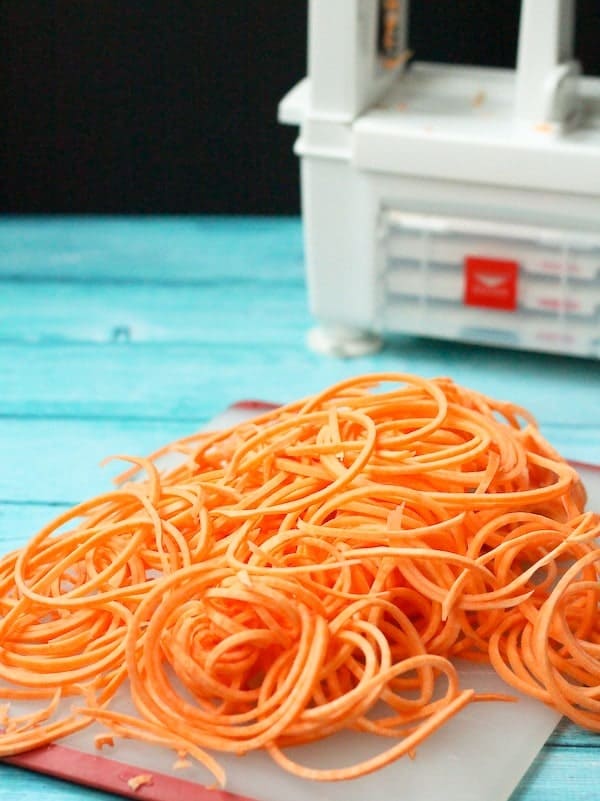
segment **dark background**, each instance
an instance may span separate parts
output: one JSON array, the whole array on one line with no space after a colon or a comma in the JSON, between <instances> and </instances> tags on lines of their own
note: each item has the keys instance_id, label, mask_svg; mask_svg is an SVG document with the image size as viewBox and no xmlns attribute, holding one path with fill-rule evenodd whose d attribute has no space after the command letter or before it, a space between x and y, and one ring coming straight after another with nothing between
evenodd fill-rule
<instances>
[{"instance_id":1,"label":"dark background","mask_svg":"<svg viewBox=\"0 0 600 801\"><path fill-rule=\"evenodd\" d=\"M144 0L0 0L0 213L297 213L299 206L298 165L291 148L297 131L276 123L277 102L306 71L306 3L302 0ZM411 47L419 59L504 66L514 66L520 2L516 0L413 0L411 11ZM600 0L579 1L576 52L588 74L600 74Z\"/></svg>"}]
</instances>

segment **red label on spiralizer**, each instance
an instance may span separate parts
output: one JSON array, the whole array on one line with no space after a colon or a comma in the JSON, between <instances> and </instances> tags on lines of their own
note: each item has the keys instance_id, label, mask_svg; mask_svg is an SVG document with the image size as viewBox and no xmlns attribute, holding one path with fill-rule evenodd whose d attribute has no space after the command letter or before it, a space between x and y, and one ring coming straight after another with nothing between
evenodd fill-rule
<instances>
[{"instance_id":1,"label":"red label on spiralizer","mask_svg":"<svg viewBox=\"0 0 600 801\"><path fill-rule=\"evenodd\" d=\"M463 301L465 305L507 311L513 311L517 310L518 295L517 291L518 279L518 263L511 260L503 260L479 256L466 256L464 262L464 292Z\"/></svg>"}]
</instances>

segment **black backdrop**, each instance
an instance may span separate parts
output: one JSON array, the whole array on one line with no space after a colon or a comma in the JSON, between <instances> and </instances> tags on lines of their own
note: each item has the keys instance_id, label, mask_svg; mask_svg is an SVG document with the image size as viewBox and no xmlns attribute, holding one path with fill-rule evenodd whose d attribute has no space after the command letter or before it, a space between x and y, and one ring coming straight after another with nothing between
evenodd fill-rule
<instances>
[{"instance_id":1,"label":"black backdrop","mask_svg":"<svg viewBox=\"0 0 600 801\"><path fill-rule=\"evenodd\" d=\"M291 149L296 132L275 122L278 99L306 72L306 0L62 0L0 0L0 211L15 213L296 213L299 207L298 166ZM510 66L515 62L519 0L413 0L411 11L411 47L419 59ZM577 51L587 73L600 74L600 0L578 2Z\"/></svg>"}]
</instances>

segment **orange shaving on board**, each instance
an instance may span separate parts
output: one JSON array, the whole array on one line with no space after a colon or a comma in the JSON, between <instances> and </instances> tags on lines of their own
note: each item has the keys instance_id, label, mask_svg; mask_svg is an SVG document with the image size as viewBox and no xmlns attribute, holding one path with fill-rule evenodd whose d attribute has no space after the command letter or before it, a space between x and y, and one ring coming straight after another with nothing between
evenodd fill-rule
<instances>
[{"instance_id":1,"label":"orange shaving on board","mask_svg":"<svg viewBox=\"0 0 600 801\"><path fill-rule=\"evenodd\" d=\"M496 401L444 379L427 380L398 373L354 378L220 432L195 434L133 464L117 488L64 513L0 563L0 699L30 704L31 711L14 717L3 704L0 757L47 744L96 722L109 732L98 744L126 737L171 748L180 758L199 760L221 785L226 780L217 755L265 749L280 767L306 778L331 781L362 776L406 754L414 758L417 747L470 702L502 699L461 687L454 659L489 663L509 685L557 709L582 726L600 732L600 581L599 516L584 510L585 492L574 469L544 440L529 413L510 403ZM388 737L382 753L358 764L321 770L300 765L285 753L288 747L321 739L345 729ZM120 712L113 702L119 688L127 688L136 713ZM159 471L162 456L179 453L179 465Z\"/></svg>"},{"instance_id":2,"label":"orange shaving on board","mask_svg":"<svg viewBox=\"0 0 600 801\"><path fill-rule=\"evenodd\" d=\"M131 790L136 791L145 786L152 784L152 775L148 774L139 774L129 779L127 783Z\"/></svg>"}]
</instances>

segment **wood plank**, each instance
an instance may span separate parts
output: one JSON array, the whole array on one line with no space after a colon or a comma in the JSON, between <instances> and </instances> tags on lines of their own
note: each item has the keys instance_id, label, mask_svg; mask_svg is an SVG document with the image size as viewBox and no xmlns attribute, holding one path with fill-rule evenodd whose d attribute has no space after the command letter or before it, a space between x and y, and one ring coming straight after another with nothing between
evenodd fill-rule
<instances>
[{"instance_id":1,"label":"wood plank","mask_svg":"<svg viewBox=\"0 0 600 801\"><path fill-rule=\"evenodd\" d=\"M64 510L69 508L69 504L56 504L19 502L5 503L0 502L0 554L6 553L25 544L31 536L49 521L53 519Z\"/></svg>"},{"instance_id":2,"label":"wood plank","mask_svg":"<svg viewBox=\"0 0 600 801\"><path fill-rule=\"evenodd\" d=\"M293 345L301 338L310 324L303 282L270 285L268 292L262 292L245 280L218 279L199 285L136 284L121 286L114 284L91 285L74 282L55 283L44 281L24 285L14 281L0 281L2 308L0 312L0 342L51 345L66 343L88 343L105 344L129 342L133 343L244 344L250 340L254 346L275 342Z\"/></svg>"},{"instance_id":3,"label":"wood plank","mask_svg":"<svg viewBox=\"0 0 600 801\"><path fill-rule=\"evenodd\" d=\"M562 747L583 748L597 748L600 746L598 734L581 728L564 717L555 730L548 742L550 746L558 748Z\"/></svg>"},{"instance_id":4,"label":"wood plank","mask_svg":"<svg viewBox=\"0 0 600 801\"><path fill-rule=\"evenodd\" d=\"M207 277L255 279L275 283L285 282L301 274L303 258L301 225L298 218L145 217L95 218L91 217L33 218L20 217L0 219L0 275L13 278L55 280L130 282L190 282L205 281Z\"/></svg>"},{"instance_id":5,"label":"wood plank","mask_svg":"<svg viewBox=\"0 0 600 801\"><path fill-rule=\"evenodd\" d=\"M246 396L283 401L311 393L349 375L380 370L400 370L430 376L444 374L497 397L507 397L533 410L555 447L574 458L600 463L600 373L597 362L397 337L377 356L345 361L323 358L306 350L303 337L310 324L304 281L301 230L299 220L238 219L4 219L0 221L0 438L4 467L0 475L0 552L18 546L68 504L108 488L117 466L101 469L97 462L110 452L145 453L171 439L191 432L229 403ZM511 801L564 801L566 788L575 801L594 799L600 778L600 759L596 737L563 721ZM0 765L1 797L84 800L94 795L88 791Z\"/></svg>"},{"instance_id":6,"label":"wood plank","mask_svg":"<svg viewBox=\"0 0 600 801\"><path fill-rule=\"evenodd\" d=\"M512 797L510 801L565 801L565 799L583 801L592 801L598 797L597 792L600 785L600 755L595 748L564 748L558 749L545 747L536 759Z\"/></svg>"},{"instance_id":7,"label":"wood plank","mask_svg":"<svg viewBox=\"0 0 600 801\"><path fill-rule=\"evenodd\" d=\"M205 404L198 403L198 418L174 420L136 420L115 418L54 420L5 418L0 420L0 440L3 445L4 458L12 467L0 471L0 501L77 502L89 496L108 489L111 475L119 471L117 466L98 467L99 463L106 455L117 453L144 455L174 439L194 432L210 417ZM585 461L600 460L600 432L575 432L561 428L548 428L553 444L567 454ZM579 435L580 441L576 443L574 434Z\"/></svg>"},{"instance_id":8,"label":"wood plank","mask_svg":"<svg viewBox=\"0 0 600 801\"><path fill-rule=\"evenodd\" d=\"M302 332L297 329L286 342L276 333L268 344L218 342L226 337L228 327L244 331L243 313L228 320L232 325L218 328L213 342L199 344L114 342L110 344L4 345L0 350L0 415L160 417L170 419L208 417L241 397L260 397L280 401L306 396L348 376L375 371L404 371L428 376L450 375L458 382L497 397L506 397L529 408L543 424L597 427L599 419L600 371L582 360L489 350L450 343L437 343L408 339L389 345L376 356L345 360L324 358L305 349ZM595 446L577 442L577 459L600 457Z\"/></svg>"},{"instance_id":9,"label":"wood plank","mask_svg":"<svg viewBox=\"0 0 600 801\"><path fill-rule=\"evenodd\" d=\"M39 774L33 774L26 770L1 763L0 768L0 781L2 785L0 797L14 801L119 801L115 795L89 789L70 783Z\"/></svg>"},{"instance_id":10,"label":"wood plank","mask_svg":"<svg viewBox=\"0 0 600 801\"><path fill-rule=\"evenodd\" d=\"M0 501L59 503L74 503L112 488L111 478L121 470L117 463L101 468L98 463L109 454L145 454L172 440L196 430L199 426L186 422L121 420L117 419L57 421L42 419L38 420L0 420L0 439L5 457L11 463L11 469L0 471Z\"/></svg>"}]
</instances>

